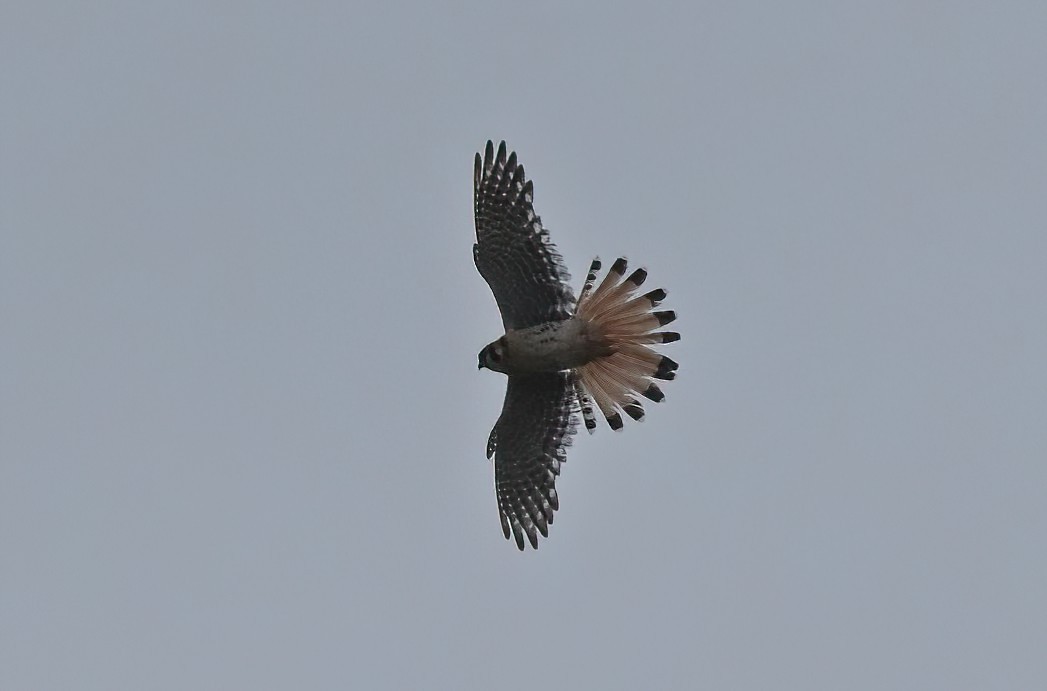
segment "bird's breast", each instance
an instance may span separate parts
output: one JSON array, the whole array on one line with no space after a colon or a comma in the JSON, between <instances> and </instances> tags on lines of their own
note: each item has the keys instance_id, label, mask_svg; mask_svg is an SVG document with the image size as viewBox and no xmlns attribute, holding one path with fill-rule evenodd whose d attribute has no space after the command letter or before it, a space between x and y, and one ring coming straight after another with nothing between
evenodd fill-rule
<instances>
[{"instance_id":1,"label":"bird's breast","mask_svg":"<svg viewBox=\"0 0 1047 691\"><path fill-rule=\"evenodd\" d=\"M508 355L507 364L512 373L530 373L566 370L583 365L592 360L594 351L588 332L588 323L572 318L567 320L546 322L532 327L507 331L506 338Z\"/></svg>"}]
</instances>

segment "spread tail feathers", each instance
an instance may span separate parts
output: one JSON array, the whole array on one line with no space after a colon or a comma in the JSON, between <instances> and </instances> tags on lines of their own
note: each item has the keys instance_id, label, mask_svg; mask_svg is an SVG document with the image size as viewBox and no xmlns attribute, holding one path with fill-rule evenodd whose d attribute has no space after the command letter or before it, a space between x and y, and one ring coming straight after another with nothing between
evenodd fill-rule
<instances>
[{"instance_id":1,"label":"spread tail feathers","mask_svg":"<svg viewBox=\"0 0 1047 691\"><path fill-rule=\"evenodd\" d=\"M589 322L610 353L577 368L577 391L586 427L590 433L595 430L594 402L612 429L619 430L623 427L622 412L638 422L644 418L644 411L637 395L659 403L665 396L652 379L671 380L675 378L678 363L648 347L653 344L674 342L680 339L679 333L655 331L675 320L675 311L654 311L666 296L666 290L656 289L637 297L633 295L645 280L648 273L643 269L635 269L626 279L627 261L620 257L613 264L604 280L594 289L596 275L600 268L600 260L594 259L579 299L576 316Z\"/></svg>"}]
</instances>

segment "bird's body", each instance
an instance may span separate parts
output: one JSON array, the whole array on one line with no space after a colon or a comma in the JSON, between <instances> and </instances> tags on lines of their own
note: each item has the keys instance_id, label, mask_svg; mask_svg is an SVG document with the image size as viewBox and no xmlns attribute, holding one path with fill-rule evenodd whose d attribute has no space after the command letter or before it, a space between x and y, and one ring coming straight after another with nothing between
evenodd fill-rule
<instances>
[{"instance_id":1,"label":"bird's body","mask_svg":"<svg viewBox=\"0 0 1047 691\"><path fill-rule=\"evenodd\" d=\"M490 353L492 348L501 348L502 352L498 362L490 361L483 365L491 369L511 375L518 375L569 370L586 364L607 351L606 341L591 323L583 319L573 317L568 319L550 321L529 327L508 330L503 337L488 346L485 352Z\"/></svg>"},{"instance_id":2,"label":"bird's body","mask_svg":"<svg viewBox=\"0 0 1047 691\"><path fill-rule=\"evenodd\" d=\"M600 261L594 259L579 297L575 300L564 265L532 206L533 189L514 153L507 155L504 141L496 151L489 141L483 157L475 155L474 196L477 241L474 247L474 261L492 289L502 315L505 334L479 351L478 365L509 375L504 408L488 440L487 455L495 459L495 481L503 533L524 550L524 537L537 549L539 533L546 537L559 503L555 485L579 411L589 432L596 430L595 406L614 430L623 428L622 411L636 421L645 417L638 395L657 402L665 398L654 379L672 380L678 365L649 346L677 341L680 334L655 330L676 319L673 311L654 311L667 294L660 288L636 297L635 293L648 276L643 268L626 275L627 261L616 259L605 279L596 287Z\"/></svg>"}]
</instances>

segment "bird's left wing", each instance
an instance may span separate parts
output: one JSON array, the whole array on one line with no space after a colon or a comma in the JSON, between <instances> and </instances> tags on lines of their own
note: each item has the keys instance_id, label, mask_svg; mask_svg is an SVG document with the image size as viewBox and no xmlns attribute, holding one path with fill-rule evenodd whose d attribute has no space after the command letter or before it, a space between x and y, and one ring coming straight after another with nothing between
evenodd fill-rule
<instances>
[{"instance_id":1,"label":"bird's left wing","mask_svg":"<svg viewBox=\"0 0 1047 691\"><path fill-rule=\"evenodd\" d=\"M532 206L533 188L514 152L507 156L505 141L501 142L496 152L492 141L488 141L483 158L476 153L474 169L474 209L477 241L474 246L474 261L480 273L490 285L500 310L506 330L532 326L548 321L565 319L571 316L576 300L569 285L570 277L560 256Z\"/></svg>"},{"instance_id":2,"label":"bird's left wing","mask_svg":"<svg viewBox=\"0 0 1047 691\"><path fill-rule=\"evenodd\" d=\"M560 465L566 461L566 448L570 443L575 426L574 416L575 402L573 383L569 371L509 377L503 409L492 433L488 448L488 456L494 455L496 489L502 529L506 540L513 536L520 550L525 548L524 536L536 550L539 532L545 538L559 504L554 482L560 471Z\"/></svg>"}]
</instances>

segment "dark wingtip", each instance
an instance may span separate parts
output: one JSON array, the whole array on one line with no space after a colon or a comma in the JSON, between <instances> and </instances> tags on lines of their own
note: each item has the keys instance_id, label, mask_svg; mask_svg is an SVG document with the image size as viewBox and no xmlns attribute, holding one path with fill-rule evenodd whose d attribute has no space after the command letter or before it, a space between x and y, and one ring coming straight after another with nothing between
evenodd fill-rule
<instances>
[{"instance_id":1,"label":"dark wingtip","mask_svg":"<svg viewBox=\"0 0 1047 691\"><path fill-rule=\"evenodd\" d=\"M663 401L665 397L664 394L656 384L651 383L643 393L643 396L652 401L657 402Z\"/></svg>"},{"instance_id":2,"label":"dark wingtip","mask_svg":"<svg viewBox=\"0 0 1047 691\"><path fill-rule=\"evenodd\" d=\"M584 423L587 430L591 432L595 430L597 425L595 418L585 418Z\"/></svg>"},{"instance_id":3,"label":"dark wingtip","mask_svg":"<svg viewBox=\"0 0 1047 691\"><path fill-rule=\"evenodd\" d=\"M624 274L627 269L627 260L623 257L619 257L613 264L609 272L616 274L620 276Z\"/></svg>"},{"instance_id":4,"label":"dark wingtip","mask_svg":"<svg viewBox=\"0 0 1047 691\"><path fill-rule=\"evenodd\" d=\"M624 405L623 409L634 421L641 421L644 417L644 411L641 405L637 401Z\"/></svg>"},{"instance_id":5,"label":"dark wingtip","mask_svg":"<svg viewBox=\"0 0 1047 691\"><path fill-rule=\"evenodd\" d=\"M663 332L659 334L662 338L662 343L670 343L674 342L679 341L681 337L678 332Z\"/></svg>"},{"instance_id":6,"label":"dark wingtip","mask_svg":"<svg viewBox=\"0 0 1047 691\"><path fill-rule=\"evenodd\" d=\"M622 429L624 424L620 413L615 412L614 414L606 418L608 423L612 430L617 431Z\"/></svg>"},{"instance_id":7,"label":"dark wingtip","mask_svg":"<svg viewBox=\"0 0 1047 691\"><path fill-rule=\"evenodd\" d=\"M522 192L524 192L525 184L527 182L525 178L525 173L522 166L516 164L515 151L510 157L509 161L507 164L507 171L511 171L512 178L511 179L513 186L517 187Z\"/></svg>"},{"instance_id":8,"label":"dark wingtip","mask_svg":"<svg viewBox=\"0 0 1047 691\"><path fill-rule=\"evenodd\" d=\"M634 271L630 276L628 280L630 282L636 287L638 287L642 285L646 279L647 275L647 271L643 268L639 268Z\"/></svg>"}]
</instances>

